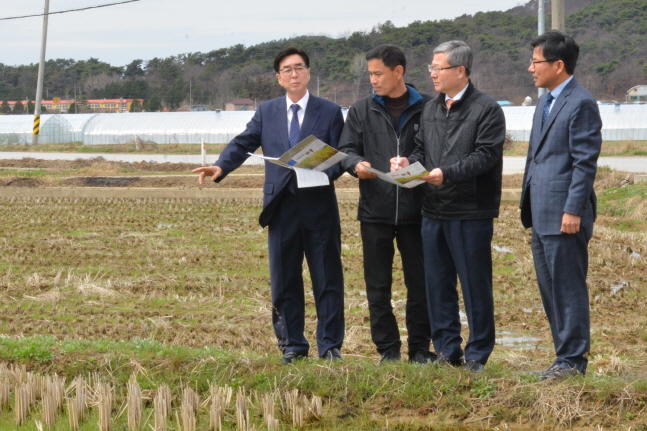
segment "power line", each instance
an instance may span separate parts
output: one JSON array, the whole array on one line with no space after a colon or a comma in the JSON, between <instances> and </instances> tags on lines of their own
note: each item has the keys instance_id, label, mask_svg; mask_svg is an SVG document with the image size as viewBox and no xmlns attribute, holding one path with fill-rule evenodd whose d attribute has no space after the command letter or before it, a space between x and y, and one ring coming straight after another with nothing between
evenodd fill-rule
<instances>
[{"instance_id":1,"label":"power line","mask_svg":"<svg viewBox=\"0 0 647 431\"><path fill-rule=\"evenodd\" d=\"M85 7L83 8L66 10L53 12L49 12L48 15L59 14L71 12L80 11L117 5L128 3L142 1L140 0L127 0L113 3L94 6ZM4 20L23 19L21 18L38 17L46 15L42 12L41 14L37 14L21 16L10 17L0 18L0 21Z\"/></svg>"}]
</instances>

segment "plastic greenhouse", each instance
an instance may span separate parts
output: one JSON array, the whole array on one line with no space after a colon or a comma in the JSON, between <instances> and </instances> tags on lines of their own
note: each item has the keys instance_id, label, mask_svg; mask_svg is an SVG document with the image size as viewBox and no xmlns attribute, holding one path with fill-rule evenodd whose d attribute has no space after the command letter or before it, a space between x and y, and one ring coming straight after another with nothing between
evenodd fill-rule
<instances>
[{"instance_id":1,"label":"plastic greenhouse","mask_svg":"<svg viewBox=\"0 0 647 431\"><path fill-rule=\"evenodd\" d=\"M145 141L163 144L209 143L226 143L242 132L254 114L253 111L206 111L200 112L146 113L120 113L41 115L41 135L38 142L52 143L81 142L86 145L115 144L134 143L138 141ZM637 104L617 104L613 105L599 105L603 123L603 140L647 140L647 105ZM0 115L0 144L20 144L31 143L33 117L29 115ZM508 132L516 141L528 141L535 107L503 107Z\"/></svg>"},{"instance_id":2,"label":"plastic greenhouse","mask_svg":"<svg viewBox=\"0 0 647 431\"><path fill-rule=\"evenodd\" d=\"M599 105L600 112L603 125L602 132L602 136L603 140L611 141L626 140L647 140L647 105L637 104L611 104L607 105ZM507 132L512 136L515 141L529 141L533 115L535 110L534 106L526 107L506 107L502 108L505 115Z\"/></svg>"}]
</instances>

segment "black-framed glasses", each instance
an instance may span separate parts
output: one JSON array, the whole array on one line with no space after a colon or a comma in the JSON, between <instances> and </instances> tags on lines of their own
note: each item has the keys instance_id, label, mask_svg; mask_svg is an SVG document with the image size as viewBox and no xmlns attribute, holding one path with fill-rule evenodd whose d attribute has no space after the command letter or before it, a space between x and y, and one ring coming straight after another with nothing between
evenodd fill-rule
<instances>
[{"instance_id":1,"label":"black-framed glasses","mask_svg":"<svg viewBox=\"0 0 647 431\"><path fill-rule=\"evenodd\" d=\"M530 60L530 64L534 66L539 63L554 62L558 60L534 60L532 57Z\"/></svg>"},{"instance_id":2,"label":"black-framed glasses","mask_svg":"<svg viewBox=\"0 0 647 431\"><path fill-rule=\"evenodd\" d=\"M286 67L280 70L279 73L285 76L290 76L295 72L300 75L306 72L307 68L304 64L298 64L293 67Z\"/></svg>"},{"instance_id":3,"label":"black-framed glasses","mask_svg":"<svg viewBox=\"0 0 647 431\"><path fill-rule=\"evenodd\" d=\"M461 66L459 65L444 67L437 67L439 66L433 67L430 63L428 66L428 71L431 73L436 73L436 74L442 71L443 70L455 68Z\"/></svg>"}]
</instances>

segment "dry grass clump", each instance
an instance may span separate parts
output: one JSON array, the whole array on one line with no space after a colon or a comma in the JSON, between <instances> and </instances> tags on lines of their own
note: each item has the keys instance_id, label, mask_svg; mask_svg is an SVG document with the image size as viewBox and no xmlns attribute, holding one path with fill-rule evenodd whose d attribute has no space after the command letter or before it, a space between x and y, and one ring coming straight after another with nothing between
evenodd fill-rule
<instances>
[{"instance_id":1,"label":"dry grass clump","mask_svg":"<svg viewBox=\"0 0 647 431\"><path fill-rule=\"evenodd\" d=\"M323 420L323 399L315 395L308 397L296 389L284 392L277 390L267 393L249 392L242 386L237 391L235 404L232 408L233 389L226 385L221 387L211 383L208 397L201 405L199 392L188 387L182 388L177 406L169 385L160 385L154 396L150 415L144 420L144 398L135 374L131 375L124 390L105 381L97 374L93 374L86 381L81 375L74 378L72 384L65 391L65 379L55 374L51 376L27 372L24 366L10 366L0 363L0 396L5 408L10 396L14 397L14 419L17 426L28 424L31 416L39 429L54 429L58 415L64 413L64 401L66 402L69 429L79 431L86 419L86 406L96 407L97 430L106 431L126 425L129 431L138 431L149 427L154 431L164 431L169 429L169 421L175 420L176 424L170 428L191 431L201 429L199 424L207 422L202 417L208 416L209 431L228 429L234 423L239 431L257 430L258 418L262 418L263 426L270 430L281 430L281 422L290 423L297 429L303 429L306 425ZM40 404L42 412L42 420L32 416ZM113 411L114 404L123 404L119 412ZM127 410L125 422L122 414Z\"/></svg>"}]
</instances>

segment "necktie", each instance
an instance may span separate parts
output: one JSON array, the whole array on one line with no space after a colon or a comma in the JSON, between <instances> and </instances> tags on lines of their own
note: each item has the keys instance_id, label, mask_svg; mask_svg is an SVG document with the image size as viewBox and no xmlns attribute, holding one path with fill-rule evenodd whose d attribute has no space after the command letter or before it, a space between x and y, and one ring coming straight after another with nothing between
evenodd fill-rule
<instances>
[{"instance_id":1,"label":"necktie","mask_svg":"<svg viewBox=\"0 0 647 431\"><path fill-rule=\"evenodd\" d=\"M545 104L542 119L542 129L550 112L550 107L552 102L554 99L553 95L550 93L548 93Z\"/></svg>"},{"instance_id":2,"label":"necktie","mask_svg":"<svg viewBox=\"0 0 647 431\"><path fill-rule=\"evenodd\" d=\"M300 129L298 117L297 113L300 107L298 104L292 104L291 107L293 114L290 125L289 135L289 139L290 147L294 146L298 143L299 139Z\"/></svg>"},{"instance_id":3,"label":"necktie","mask_svg":"<svg viewBox=\"0 0 647 431\"><path fill-rule=\"evenodd\" d=\"M449 99L447 100L446 101L447 109L450 110L452 105L455 101L454 99Z\"/></svg>"}]
</instances>

